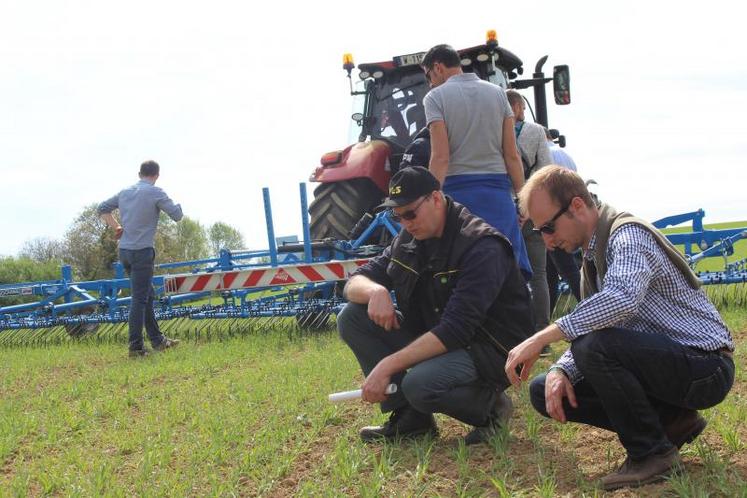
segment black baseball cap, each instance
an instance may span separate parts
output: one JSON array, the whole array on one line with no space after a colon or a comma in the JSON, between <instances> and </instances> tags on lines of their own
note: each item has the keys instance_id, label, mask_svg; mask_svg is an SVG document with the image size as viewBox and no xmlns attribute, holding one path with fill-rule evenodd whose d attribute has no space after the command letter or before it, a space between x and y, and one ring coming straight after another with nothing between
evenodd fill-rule
<instances>
[{"instance_id":1,"label":"black baseball cap","mask_svg":"<svg viewBox=\"0 0 747 498\"><path fill-rule=\"evenodd\" d=\"M397 207L409 204L422 197L440 189L440 184L437 179L433 176L429 170L421 166L413 166L400 169L391 179L389 185L389 195L386 199L379 207Z\"/></svg>"}]
</instances>

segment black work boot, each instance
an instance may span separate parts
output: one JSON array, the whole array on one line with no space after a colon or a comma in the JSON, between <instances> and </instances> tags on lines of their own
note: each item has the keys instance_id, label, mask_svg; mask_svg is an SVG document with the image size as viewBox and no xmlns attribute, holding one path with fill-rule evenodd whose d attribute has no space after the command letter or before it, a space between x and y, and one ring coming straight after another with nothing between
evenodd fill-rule
<instances>
[{"instance_id":1,"label":"black work boot","mask_svg":"<svg viewBox=\"0 0 747 498\"><path fill-rule=\"evenodd\" d=\"M381 440L392 440L398 438L409 438L428 434L436 436L438 432L433 415L419 412L409 406L393 410L388 421L380 426L371 426L363 427L360 431L360 436L362 440L367 442Z\"/></svg>"},{"instance_id":2,"label":"black work boot","mask_svg":"<svg viewBox=\"0 0 747 498\"><path fill-rule=\"evenodd\" d=\"M513 404L511 399L505 392L501 392L497 396L495 404L489 416L486 426L477 426L465 437L464 441L466 445L470 445L488 442L501 428L507 424L511 417L513 412Z\"/></svg>"}]
</instances>

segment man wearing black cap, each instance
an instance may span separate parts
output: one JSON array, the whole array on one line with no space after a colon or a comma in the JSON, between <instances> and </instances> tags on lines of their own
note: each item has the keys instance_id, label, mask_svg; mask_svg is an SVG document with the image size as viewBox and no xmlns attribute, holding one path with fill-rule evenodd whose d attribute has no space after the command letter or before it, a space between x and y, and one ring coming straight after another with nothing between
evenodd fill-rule
<instances>
[{"instance_id":1,"label":"man wearing black cap","mask_svg":"<svg viewBox=\"0 0 747 498\"><path fill-rule=\"evenodd\" d=\"M443 413L475 427L464 439L467 444L484 442L509 418L512 410L511 401L503 392L509 383L502 369L509 350L533 332L529 293L508 241L502 234L442 193L435 177L424 167L406 167L393 176L389 186L389 196L383 205L392 209L393 217L401 222L403 229L384 252L359 269L345 285L345 295L349 302L337 318L340 335L353 351L366 376L362 389L364 401L381 403L382 412L393 412L383 426L362 428L360 435L366 441L437 433L433 413ZM397 393L386 395L385 391L390 382L398 386ZM396 294L397 310L393 303L390 290Z\"/></svg>"}]
</instances>

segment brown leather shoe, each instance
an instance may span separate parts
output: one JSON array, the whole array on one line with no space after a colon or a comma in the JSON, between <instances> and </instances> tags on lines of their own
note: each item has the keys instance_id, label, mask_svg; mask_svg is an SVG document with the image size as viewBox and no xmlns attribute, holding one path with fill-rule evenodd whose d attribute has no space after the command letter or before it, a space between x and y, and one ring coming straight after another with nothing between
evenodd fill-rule
<instances>
[{"instance_id":1,"label":"brown leather shoe","mask_svg":"<svg viewBox=\"0 0 747 498\"><path fill-rule=\"evenodd\" d=\"M651 455L639 461L633 461L629 456L617 471L601 478L601 483L603 489L607 491L625 487L636 487L656 482L663 480L673 472L678 470L681 465L681 461L678 448L674 447L672 449L664 453L656 455Z\"/></svg>"},{"instance_id":2,"label":"brown leather shoe","mask_svg":"<svg viewBox=\"0 0 747 498\"><path fill-rule=\"evenodd\" d=\"M393 440L399 438L405 439L425 435L437 436L438 432L433 415L419 412L410 407L403 407L393 411L387 422L380 426L371 426L363 427L360 431L360 437L365 442L370 442L380 440Z\"/></svg>"},{"instance_id":3,"label":"brown leather shoe","mask_svg":"<svg viewBox=\"0 0 747 498\"><path fill-rule=\"evenodd\" d=\"M602 487L607 491L620 488L631 488L662 481L673 472L676 472L682 464L680 457L680 452L677 448L673 448L665 453L657 455L650 455L642 460L638 461L632 460L629 456L619 469L611 474L602 477Z\"/></svg>"},{"instance_id":4,"label":"brown leather shoe","mask_svg":"<svg viewBox=\"0 0 747 498\"><path fill-rule=\"evenodd\" d=\"M671 443L680 449L684 444L691 442L700 435L707 425L707 421L694 410L683 410L672 420L664 426L665 432Z\"/></svg>"},{"instance_id":5,"label":"brown leather shoe","mask_svg":"<svg viewBox=\"0 0 747 498\"><path fill-rule=\"evenodd\" d=\"M165 337L157 346L153 346L154 351L158 351L160 352L176 346L181 342L177 339L173 339Z\"/></svg>"}]
</instances>

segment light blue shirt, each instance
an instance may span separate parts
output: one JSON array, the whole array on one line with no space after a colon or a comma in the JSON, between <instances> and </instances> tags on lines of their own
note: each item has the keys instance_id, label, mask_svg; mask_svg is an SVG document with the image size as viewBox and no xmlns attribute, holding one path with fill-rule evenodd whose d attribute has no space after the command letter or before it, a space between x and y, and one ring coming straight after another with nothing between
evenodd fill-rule
<instances>
[{"instance_id":1,"label":"light blue shirt","mask_svg":"<svg viewBox=\"0 0 747 498\"><path fill-rule=\"evenodd\" d=\"M123 190L100 204L98 208L98 214L110 213L119 208L123 234L118 245L122 249L135 250L154 247L154 239L159 218L160 211L164 211L173 221L178 221L184 216L180 204L175 204L162 189L142 178L139 182Z\"/></svg>"},{"instance_id":2,"label":"light blue shirt","mask_svg":"<svg viewBox=\"0 0 747 498\"><path fill-rule=\"evenodd\" d=\"M552 141L548 141L548 144L552 158L553 164L559 165L564 167L577 173L577 168L575 163L571 156L564 150Z\"/></svg>"}]
</instances>

